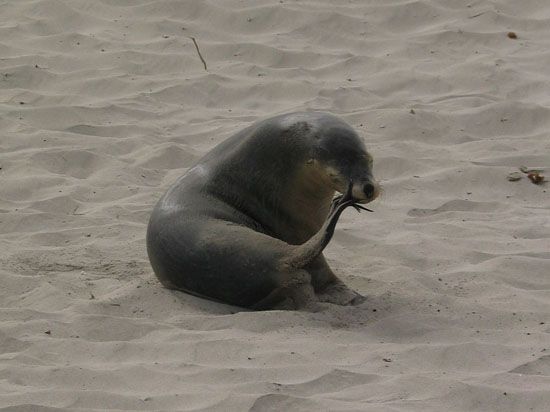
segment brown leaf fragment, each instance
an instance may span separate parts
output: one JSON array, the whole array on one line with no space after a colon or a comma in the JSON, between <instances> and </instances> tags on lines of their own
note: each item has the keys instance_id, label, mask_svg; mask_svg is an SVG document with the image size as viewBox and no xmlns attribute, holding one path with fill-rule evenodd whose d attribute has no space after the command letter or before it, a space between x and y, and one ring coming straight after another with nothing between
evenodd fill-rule
<instances>
[{"instance_id":1,"label":"brown leaf fragment","mask_svg":"<svg viewBox=\"0 0 550 412\"><path fill-rule=\"evenodd\" d=\"M540 184L544 182L545 177L537 172L532 172L534 173L530 173L526 176L531 180L532 183L536 184Z\"/></svg>"}]
</instances>

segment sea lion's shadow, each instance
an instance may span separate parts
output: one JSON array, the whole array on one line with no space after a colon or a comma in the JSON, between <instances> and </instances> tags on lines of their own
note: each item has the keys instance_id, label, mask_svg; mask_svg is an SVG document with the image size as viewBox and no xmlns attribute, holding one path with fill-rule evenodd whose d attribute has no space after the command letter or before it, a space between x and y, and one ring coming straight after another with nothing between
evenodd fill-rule
<instances>
[{"instance_id":1,"label":"sea lion's shadow","mask_svg":"<svg viewBox=\"0 0 550 412\"><path fill-rule=\"evenodd\" d=\"M246 313L252 315L256 314L260 317L270 313L288 319L290 323L298 317L302 326L304 321L309 321L317 327L322 326L329 328L345 328L360 329L381 319L392 315L398 309L389 304L384 297L367 295L365 301L356 306L350 305L344 306L323 302L314 310L271 310L257 311L210 300L188 294L184 292L174 290L170 293L185 307L192 311L199 311L206 315L220 316L235 315Z\"/></svg>"},{"instance_id":2,"label":"sea lion's shadow","mask_svg":"<svg viewBox=\"0 0 550 412\"><path fill-rule=\"evenodd\" d=\"M180 303L185 307L195 311L199 311L211 315L227 315L234 314L238 312L252 312L252 310L204 298L192 295L182 291L176 290L169 290L170 294Z\"/></svg>"}]
</instances>

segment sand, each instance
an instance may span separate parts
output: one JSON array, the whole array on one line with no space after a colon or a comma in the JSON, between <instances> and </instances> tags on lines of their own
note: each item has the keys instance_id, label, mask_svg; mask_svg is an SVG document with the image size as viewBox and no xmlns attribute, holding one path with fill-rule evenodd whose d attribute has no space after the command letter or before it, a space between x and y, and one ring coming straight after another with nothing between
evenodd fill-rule
<instances>
[{"instance_id":1,"label":"sand","mask_svg":"<svg viewBox=\"0 0 550 412\"><path fill-rule=\"evenodd\" d=\"M266 411L548 411L550 397L550 185L534 185L525 177L514 183L505 178L521 166L550 168L550 3L546 1L406 0L339 1L3 0L0 5L0 409L14 411L153 410ZM253 121L276 114L305 109L326 110L342 117L359 130L375 160L375 174L384 186L384 195L371 205L375 213L345 212L325 256L343 280L369 298L361 307L331 307L321 312L248 312L163 289L152 273L145 251L145 228L152 206L168 186L210 148ZM191 38L195 38L208 68L206 72Z\"/></svg>"}]
</instances>

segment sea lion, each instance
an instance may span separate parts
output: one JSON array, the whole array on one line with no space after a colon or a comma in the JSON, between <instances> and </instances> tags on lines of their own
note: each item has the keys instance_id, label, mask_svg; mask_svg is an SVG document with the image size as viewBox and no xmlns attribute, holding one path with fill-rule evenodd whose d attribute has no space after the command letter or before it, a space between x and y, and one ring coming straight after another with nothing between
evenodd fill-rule
<instances>
[{"instance_id":1,"label":"sea lion","mask_svg":"<svg viewBox=\"0 0 550 412\"><path fill-rule=\"evenodd\" d=\"M316 112L297 112L273 117L253 124L224 141L209 152L172 185L158 202L152 213L147 230L147 251L154 272L164 286L209 299L252 309L302 309L321 301L344 305L357 303L363 300L362 296L345 286L330 269L322 254L332 235L339 216L346 207L364 208L357 203L367 203L378 197L379 187L372 175L372 158L356 133L347 123L331 114ZM336 190L344 195L333 200Z\"/></svg>"}]
</instances>

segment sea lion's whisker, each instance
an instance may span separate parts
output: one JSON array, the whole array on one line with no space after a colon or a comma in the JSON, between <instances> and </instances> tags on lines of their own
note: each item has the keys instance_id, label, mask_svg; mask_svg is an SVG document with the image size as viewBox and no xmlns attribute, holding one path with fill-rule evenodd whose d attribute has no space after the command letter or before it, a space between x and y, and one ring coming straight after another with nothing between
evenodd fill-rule
<instances>
[{"instance_id":1,"label":"sea lion's whisker","mask_svg":"<svg viewBox=\"0 0 550 412\"><path fill-rule=\"evenodd\" d=\"M372 210L367 208L356 203L352 205L354 206L353 207L359 212L361 211L359 209L371 212L375 212Z\"/></svg>"}]
</instances>

